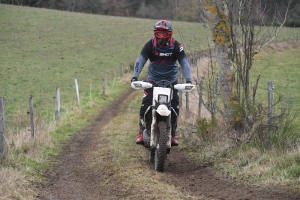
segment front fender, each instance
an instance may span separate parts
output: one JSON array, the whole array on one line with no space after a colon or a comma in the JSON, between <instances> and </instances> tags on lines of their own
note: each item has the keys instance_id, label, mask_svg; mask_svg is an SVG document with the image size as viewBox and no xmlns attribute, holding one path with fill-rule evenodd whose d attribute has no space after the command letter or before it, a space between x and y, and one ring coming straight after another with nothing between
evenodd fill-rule
<instances>
[{"instance_id":1,"label":"front fender","mask_svg":"<svg viewBox=\"0 0 300 200\"><path fill-rule=\"evenodd\" d=\"M166 105L159 105L156 111L159 115L164 116L168 116L172 113L171 112Z\"/></svg>"}]
</instances>

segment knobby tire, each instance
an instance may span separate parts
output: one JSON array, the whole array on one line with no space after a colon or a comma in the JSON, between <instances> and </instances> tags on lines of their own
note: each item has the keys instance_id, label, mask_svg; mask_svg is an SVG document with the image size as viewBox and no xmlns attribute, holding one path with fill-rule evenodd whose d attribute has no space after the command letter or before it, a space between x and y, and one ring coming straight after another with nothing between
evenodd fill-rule
<instances>
[{"instance_id":1,"label":"knobby tire","mask_svg":"<svg viewBox=\"0 0 300 200\"><path fill-rule=\"evenodd\" d=\"M158 148L156 148L155 153L155 158L154 167L156 171L164 172L164 166L167 154L167 143L168 139L167 124L165 121L160 121L158 124L158 132L159 132L157 140Z\"/></svg>"}]
</instances>

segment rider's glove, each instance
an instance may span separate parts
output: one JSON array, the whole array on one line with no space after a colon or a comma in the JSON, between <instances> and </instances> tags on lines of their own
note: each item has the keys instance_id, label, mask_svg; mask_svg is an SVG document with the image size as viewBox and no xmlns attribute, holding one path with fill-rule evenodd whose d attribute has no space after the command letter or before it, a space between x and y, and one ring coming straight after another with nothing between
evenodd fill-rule
<instances>
[{"instance_id":1,"label":"rider's glove","mask_svg":"<svg viewBox=\"0 0 300 200\"><path fill-rule=\"evenodd\" d=\"M191 84L193 83L190 81L186 81L186 83Z\"/></svg>"},{"instance_id":2,"label":"rider's glove","mask_svg":"<svg viewBox=\"0 0 300 200\"><path fill-rule=\"evenodd\" d=\"M138 78L136 77L132 77L131 82L138 81Z\"/></svg>"}]
</instances>

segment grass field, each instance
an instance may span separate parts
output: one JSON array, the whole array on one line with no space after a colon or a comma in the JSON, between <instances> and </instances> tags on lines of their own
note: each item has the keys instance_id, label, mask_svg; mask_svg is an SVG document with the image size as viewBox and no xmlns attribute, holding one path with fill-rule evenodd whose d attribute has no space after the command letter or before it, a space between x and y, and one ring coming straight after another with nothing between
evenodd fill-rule
<instances>
[{"instance_id":1,"label":"grass field","mask_svg":"<svg viewBox=\"0 0 300 200\"><path fill-rule=\"evenodd\" d=\"M27 110L28 104L28 96L33 94L35 106L38 110L52 109L54 105L53 97L57 86L61 87L62 106L70 102L75 102L74 78L78 79L82 98L89 97L90 87L90 80L92 80L94 93L101 93L105 71L109 74L109 79L112 80L115 74L119 76L121 63L127 71L139 54L145 42L153 36L153 27L156 20L139 19L83 14L15 6L11 6L0 4L0 22L1 26L0 35L0 47L1 65L0 83L1 87L0 95L5 97L8 115L20 110ZM180 40L180 33L185 37L181 41L191 49L199 48L205 41L204 28L195 23L174 22L174 36Z\"/></svg>"},{"instance_id":2,"label":"grass field","mask_svg":"<svg viewBox=\"0 0 300 200\"><path fill-rule=\"evenodd\" d=\"M13 179L10 183L17 182L21 185L6 185L0 182L1 188L23 188L17 193L28 192L23 190L28 182L28 174L31 182L42 182L41 175L51 164L61 150L61 141L66 142L70 135L74 134L81 128L88 125L95 117L99 110L116 98L122 92L128 89L131 73L129 68L138 56L145 42L153 36L153 26L157 20L106 16L75 13L0 4L0 96L4 96L6 100L6 111L9 145L8 145L10 157L6 163L1 163L0 180ZM267 53L256 55L252 73L254 80L258 73L262 74L258 95L258 99L266 99L266 85L268 80L272 80L275 86L275 91L284 95L290 95L299 103L300 98L297 92L299 85L299 49L272 53ZM172 22L174 30L174 37L187 47L187 51L207 49L207 37L211 36L199 23ZM28 96L33 94L35 112L39 121L48 122L39 124L38 133L43 134L40 144L18 141L26 139L22 135L31 135L27 130L28 122ZM61 87L61 120L53 123L55 102L54 98L56 87ZM74 79L78 79L82 106L78 108L76 99ZM300 31L296 29L283 29L279 38L288 38ZM103 78L107 71L109 79L107 95L102 96ZM123 78L119 78L120 65L124 65L125 70L129 72ZM3 175L12 174L8 179ZM0 193L0 198L5 195ZM20 138L17 132L23 137ZM295 104L296 108L300 106Z\"/></svg>"},{"instance_id":3,"label":"grass field","mask_svg":"<svg viewBox=\"0 0 300 200\"><path fill-rule=\"evenodd\" d=\"M43 115L49 115L54 107L54 98L56 87L60 87L62 106L71 103L76 103L74 84L74 78L78 79L82 101L87 102L90 96L90 79L92 83L92 93L97 96L102 90L104 74L107 72L111 81L115 75L119 76L121 64L128 71L130 66L134 62L145 42L152 37L155 20L118 17L93 15L34 8L4 5L0 4L0 50L1 62L0 83L1 87L0 95L6 97L6 109L8 118L13 118L12 114L27 111L29 95L33 95L35 109ZM174 37L184 44L188 51L207 49L207 39L210 35L203 26L197 23L173 22ZM287 38L293 33L290 29L284 29L281 34Z\"/></svg>"},{"instance_id":4,"label":"grass field","mask_svg":"<svg viewBox=\"0 0 300 200\"><path fill-rule=\"evenodd\" d=\"M293 105L293 110L295 111L300 109L300 96L298 88L300 84L300 68L299 49L292 49L288 51L279 51L275 53L270 50L268 52L260 54L255 57L254 64L252 72L253 83L254 83L259 73L261 76L260 81L258 85L258 90L257 99L259 99L267 105L268 100L267 87L268 81L271 80L274 86L275 100L282 96L283 96L285 100L291 102Z\"/></svg>"}]
</instances>

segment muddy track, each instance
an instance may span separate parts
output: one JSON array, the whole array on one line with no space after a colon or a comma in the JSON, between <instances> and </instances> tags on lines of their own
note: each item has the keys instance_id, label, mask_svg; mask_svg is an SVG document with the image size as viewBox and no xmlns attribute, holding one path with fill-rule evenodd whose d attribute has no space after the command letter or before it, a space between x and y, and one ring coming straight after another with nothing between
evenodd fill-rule
<instances>
[{"instance_id":1,"label":"muddy track","mask_svg":"<svg viewBox=\"0 0 300 200\"><path fill-rule=\"evenodd\" d=\"M102 127L106 124L118 114L121 104L134 90L130 90L102 111L94 124L89 127L83 129L71 138L70 142L64 149L58 164L50 171L46 174L47 184L39 188L37 199L54 200L63 200L70 199L74 200L89 199L132 199L121 192L119 187L117 191L115 187L108 188L108 187L103 188L98 184L108 179L92 167L93 159L93 154L96 150L99 143L106 144L105 138L101 132ZM168 157L166 165L165 174L168 178L164 180L164 184L174 185L177 190L188 196L187 199L203 199L225 199L232 200L239 199L250 200L265 199L270 200L278 199L287 200L300 199L300 195L286 190L270 189L244 186L236 184L233 180L217 177L211 164L202 165L196 164L184 157L183 153L179 151L179 148L173 148L171 153ZM142 191L136 191L136 193L142 193Z\"/></svg>"}]
</instances>

